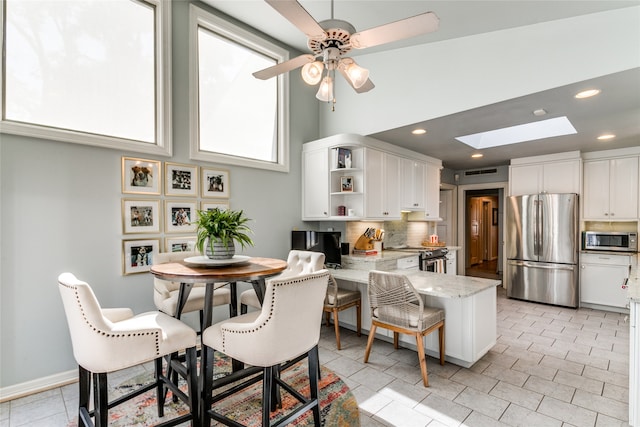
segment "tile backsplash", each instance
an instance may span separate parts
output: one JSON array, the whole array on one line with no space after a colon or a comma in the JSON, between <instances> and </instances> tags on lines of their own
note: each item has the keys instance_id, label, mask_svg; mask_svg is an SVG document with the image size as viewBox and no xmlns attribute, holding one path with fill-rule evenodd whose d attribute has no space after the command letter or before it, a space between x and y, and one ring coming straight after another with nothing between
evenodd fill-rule
<instances>
[{"instance_id":1,"label":"tile backsplash","mask_svg":"<svg viewBox=\"0 0 640 427\"><path fill-rule=\"evenodd\" d=\"M391 247L404 245L411 246L420 246L423 241L428 240L428 236L434 233L436 222L429 222L407 221L406 214L403 214L402 220L392 221L355 221L346 223L346 232L343 236L343 242L349 242L351 248L367 228L384 229L384 234L383 243L386 248Z\"/></svg>"}]
</instances>

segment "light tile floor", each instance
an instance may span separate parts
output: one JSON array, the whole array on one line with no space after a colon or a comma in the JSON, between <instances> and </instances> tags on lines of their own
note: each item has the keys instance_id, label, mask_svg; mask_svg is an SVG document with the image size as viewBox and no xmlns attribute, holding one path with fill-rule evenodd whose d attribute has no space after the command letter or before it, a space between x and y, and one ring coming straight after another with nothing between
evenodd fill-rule
<instances>
[{"instance_id":1,"label":"light tile floor","mask_svg":"<svg viewBox=\"0 0 640 427\"><path fill-rule=\"evenodd\" d=\"M468 370L452 364L439 365L436 359L428 358L430 388L423 388L415 351L404 349L394 350L392 344L376 340L368 365L362 362L367 336L357 337L352 331L342 330L342 351L336 351L333 327L322 329L320 358L322 363L339 374L350 387L359 403L362 426L430 426L565 426L628 426L628 378L629 326L624 315L588 309L577 310L506 299L503 290L498 288L498 341L491 351ZM63 427L76 415L77 385L72 385L0 404L0 427Z\"/></svg>"}]
</instances>

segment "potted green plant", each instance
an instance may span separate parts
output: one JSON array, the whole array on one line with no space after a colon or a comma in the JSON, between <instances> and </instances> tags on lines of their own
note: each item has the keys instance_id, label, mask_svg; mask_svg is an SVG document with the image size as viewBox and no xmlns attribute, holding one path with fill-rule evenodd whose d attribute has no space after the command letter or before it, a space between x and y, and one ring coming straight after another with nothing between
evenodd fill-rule
<instances>
[{"instance_id":1,"label":"potted green plant","mask_svg":"<svg viewBox=\"0 0 640 427\"><path fill-rule=\"evenodd\" d=\"M235 242L238 242L243 248L247 245L253 246L254 244L249 234L251 230L246 224L250 219L245 216L242 210L238 211L228 210L222 210L218 208L205 211L197 211L198 219L194 222L197 226L197 231L196 248L204 255L211 259L219 260L232 258L235 253Z\"/></svg>"}]
</instances>

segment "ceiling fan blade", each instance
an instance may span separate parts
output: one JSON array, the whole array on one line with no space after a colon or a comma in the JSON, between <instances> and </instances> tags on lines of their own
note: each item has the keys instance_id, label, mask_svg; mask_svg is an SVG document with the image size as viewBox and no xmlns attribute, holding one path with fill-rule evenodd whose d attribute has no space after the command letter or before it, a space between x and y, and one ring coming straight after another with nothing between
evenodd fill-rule
<instances>
[{"instance_id":1,"label":"ceiling fan blade","mask_svg":"<svg viewBox=\"0 0 640 427\"><path fill-rule=\"evenodd\" d=\"M354 90L358 93L364 93L369 91L373 89L375 86L371 80L370 79L366 79L368 80L359 88L358 88Z\"/></svg>"},{"instance_id":2,"label":"ceiling fan blade","mask_svg":"<svg viewBox=\"0 0 640 427\"><path fill-rule=\"evenodd\" d=\"M350 39L352 47L358 49L362 49L417 36L426 33L432 32L438 29L439 19L435 13L431 12L427 12L422 14L376 27L353 34Z\"/></svg>"},{"instance_id":3,"label":"ceiling fan blade","mask_svg":"<svg viewBox=\"0 0 640 427\"><path fill-rule=\"evenodd\" d=\"M325 31L309 13L295 0L265 0L268 4L281 14L285 18L311 39L324 40L326 37Z\"/></svg>"},{"instance_id":4,"label":"ceiling fan blade","mask_svg":"<svg viewBox=\"0 0 640 427\"><path fill-rule=\"evenodd\" d=\"M287 61L278 64L252 73L253 77L263 80L265 80L300 67L315 60L314 56L310 54L304 54Z\"/></svg>"}]
</instances>

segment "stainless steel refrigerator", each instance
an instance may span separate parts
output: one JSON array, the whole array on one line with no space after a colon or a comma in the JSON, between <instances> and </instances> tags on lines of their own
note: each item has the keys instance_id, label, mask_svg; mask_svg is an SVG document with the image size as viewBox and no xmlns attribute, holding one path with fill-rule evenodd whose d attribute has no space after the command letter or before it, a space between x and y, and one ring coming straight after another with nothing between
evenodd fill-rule
<instances>
[{"instance_id":1,"label":"stainless steel refrigerator","mask_svg":"<svg viewBox=\"0 0 640 427\"><path fill-rule=\"evenodd\" d=\"M578 194L544 194L509 196L507 204L506 248L507 266L506 273L507 297L577 308L579 301L578 288L579 219Z\"/></svg>"}]
</instances>

